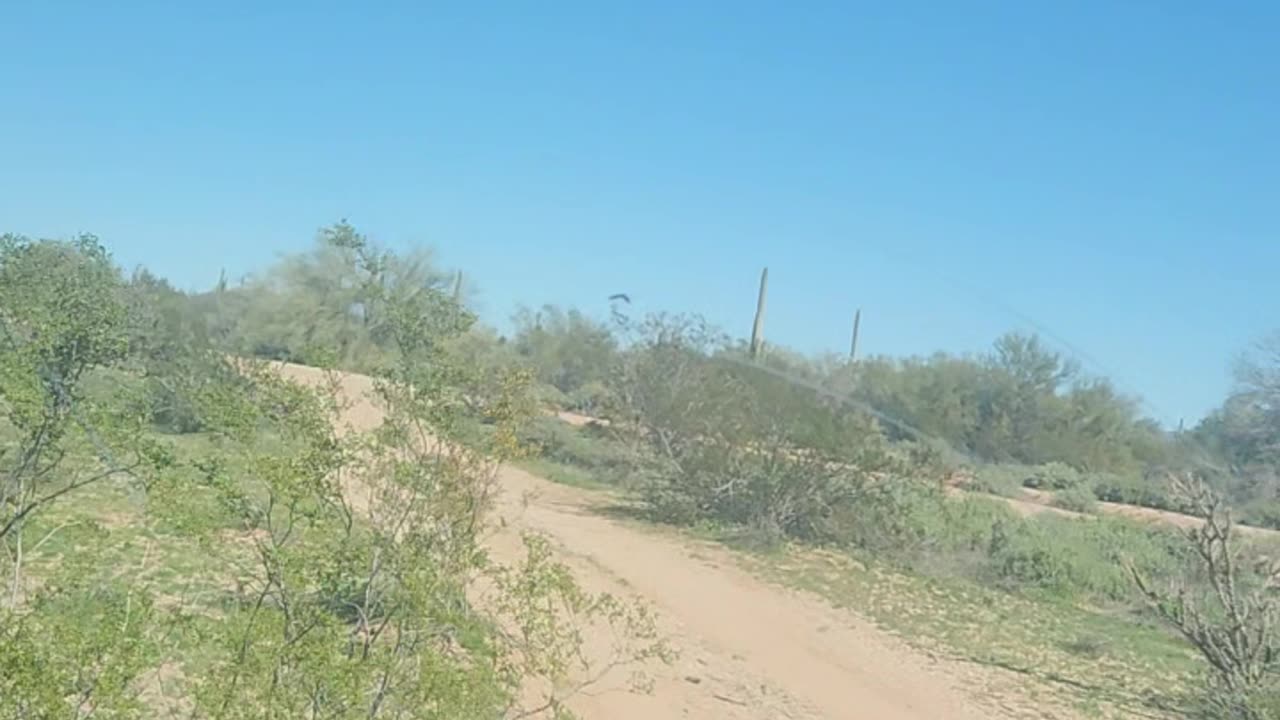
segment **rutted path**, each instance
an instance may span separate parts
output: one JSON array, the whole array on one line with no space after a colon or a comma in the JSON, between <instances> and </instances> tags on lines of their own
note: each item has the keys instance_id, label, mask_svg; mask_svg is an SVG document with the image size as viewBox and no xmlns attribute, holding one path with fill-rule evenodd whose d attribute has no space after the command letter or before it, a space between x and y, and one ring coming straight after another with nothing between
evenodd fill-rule
<instances>
[{"instance_id":1,"label":"rutted path","mask_svg":"<svg viewBox=\"0 0 1280 720\"><path fill-rule=\"evenodd\" d=\"M532 530L550 537L585 588L643 600L657 613L659 628L680 654L674 665L648 668L655 677L652 694L628 693L629 668L619 668L574 698L570 705L587 720L653 720L669 718L764 720L919 720L1041 717L1070 718L1060 708L1034 708L1026 702L977 698L973 691L990 681L996 672L946 660L935 660L878 629L854 613L835 609L817 597L775 586L740 569L728 550L642 529L597 513L600 494L554 484L510 466L501 468L497 528L487 544L498 559L518 559L521 530ZM345 419L353 428L368 429L379 423L382 414L366 396L372 385L366 376L344 375L341 387L352 403ZM284 374L300 382L317 383L324 375L317 369L287 365ZM588 637L588 653L597 653L609 644L608 638Z\"/></svg>"}]
</instances>

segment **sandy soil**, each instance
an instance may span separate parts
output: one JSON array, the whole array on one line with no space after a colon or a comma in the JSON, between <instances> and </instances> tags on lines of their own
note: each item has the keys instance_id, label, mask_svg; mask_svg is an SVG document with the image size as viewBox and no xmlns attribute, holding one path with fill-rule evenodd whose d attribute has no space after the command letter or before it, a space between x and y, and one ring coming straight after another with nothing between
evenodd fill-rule
<instances>
[{"instance_id":1,"label":"sandy soil","mask_svg":"<svg viewBox=\"0 0 1280 720\"><path fill-rule=\"evenodd\" d=\"M741 570L728 551L601 515L599 494L554 484L513 467L500 469L501 497L489 550L500 559L513 560L519 556L521 531L530 530L549 536L584 587L640 600L657 612L659 628L680 654L673 664L650 667L655 682L651 694L628 693L630 668L616 668L572 700L571 707L587 720L650 720L668 718L747 720L918 720L1041 717L1068 718L1071 714L1013 699L1005 692L1000 699L977 693L993 679L985 668L930 657L909 647L852 612L836 609L817 597L773 585ZM379 423L380 411L364 395L371 386L368 378L346 374L339 384L352 403L345 420L355 429L367 429ZM319 382L322 373L309 367L285 366L284 373L302 382ZM588 635L588 654L606 656L610 639Z\"/></svg>"}]
</instances>

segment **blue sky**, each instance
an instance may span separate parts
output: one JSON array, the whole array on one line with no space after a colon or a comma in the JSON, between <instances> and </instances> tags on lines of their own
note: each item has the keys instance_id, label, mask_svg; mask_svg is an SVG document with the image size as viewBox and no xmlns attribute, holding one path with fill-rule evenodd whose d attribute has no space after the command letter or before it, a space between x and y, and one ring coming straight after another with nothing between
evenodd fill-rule
<instances>
[{"instance_id":1,"label":"blue sky","mask_svg":"<svg viewBox=\"0 0 1280 720\"><path fill-rule=\"evenodd\" d=\"M1001 332L1035 323L1147 404L1163 422L1198 418L1227 392L1232 358L1280 322L1280 218L1280 6L1265 2L902 2L393 3L202 3L10 2L0 8L0 225L6 230L51 237L92 230L128 265L144 263L188 288L209 286L223 267L234 277L309 244L316 228L344 216L382 243L433 245L446 265L464 267L485 318L501 325L518 304L562 303L604 314L607 294L628 291L640 308L699 312L736 333L748 332L759 269L771 267L768 338L808 351L845 349L853 308L864 309L863 349L887 354L981 351Z\"/></svg>"}]
</instances>

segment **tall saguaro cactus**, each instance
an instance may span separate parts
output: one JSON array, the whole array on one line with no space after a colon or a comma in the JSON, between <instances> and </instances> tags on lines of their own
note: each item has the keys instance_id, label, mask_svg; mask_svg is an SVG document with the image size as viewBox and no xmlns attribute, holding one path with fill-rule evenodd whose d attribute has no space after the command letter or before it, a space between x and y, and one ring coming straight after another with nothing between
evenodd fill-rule
<instances>
[{"instance_id":1,"label":"tall saguaro cactus","mask_svg":"<svg viewBox=\"0 0 1280 720\"><path fill-rule=\"evenodd\" d=\"M766 267L762 270L756 311L752 331L750 347L751 358L757 358L762 354L764 342L763 327L767 295L768 268Z\"/></svg>"},{"instance_id":2,"label":"tall saguaro cactus","mask_svg":"<svg viewBox=\"0 0 1280 720\"><path fill-rule=\"evenodd\" d=\"M861 310L859 307L855 312L853 323L852 335L850 349L849 358L851 362L856 360L857 354L859 335Z\"/></svg>"}]
</instances>

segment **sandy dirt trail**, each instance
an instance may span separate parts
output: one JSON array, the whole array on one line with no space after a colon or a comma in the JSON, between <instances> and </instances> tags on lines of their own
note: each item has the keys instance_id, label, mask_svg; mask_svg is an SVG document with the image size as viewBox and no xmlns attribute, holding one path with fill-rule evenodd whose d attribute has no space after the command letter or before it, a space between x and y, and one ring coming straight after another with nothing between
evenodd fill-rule
<instances>
[{"instance_id":1,"label":"sandy dirt trail","mask_svg":"<svg viewBox=\"0 0 1280 720\"><path fill-rule=\"evenodd\" d=\"M585 588L639 599L657 612L659 629L680 654L674 664L647 667L655 679L652 694L628 693L630 668L617 668L574 698L569 705L587 720L651 720L669 718L712 720L923 720L1070 716L1029 707L973 697L973 689L985 684L985 671L970 665L933 659L908 647L855 614L833 608L819 598L770 584L741 570L727 550L651 531L599 514L600 494L554 484L513 467L501 468L496 530L487 542L493 555L508 562L519 558L521 531L534 530L552 539L561 557ZM367 396L372 381L359 375L344 375L340 383L351 404L344 421L356 431L377 426L382 414ZM285 375L308 384L322 381L322 372L308 367L284 366ZM605 638L588 638L588 653L597 654L610 643Z\"/></svg>"}]
</instances>

